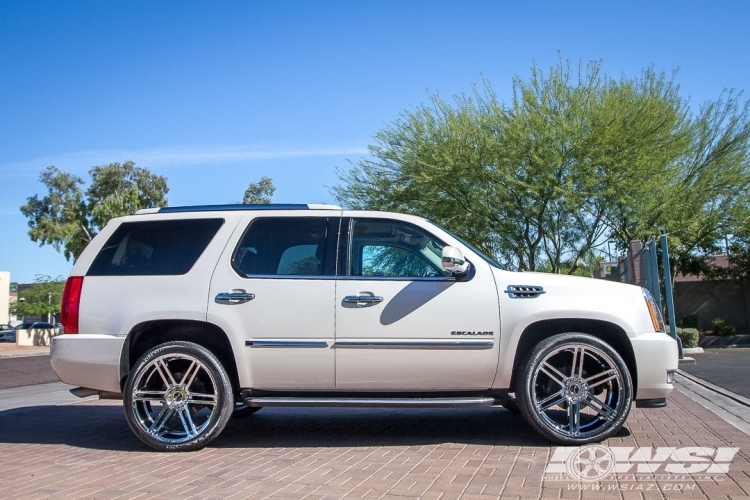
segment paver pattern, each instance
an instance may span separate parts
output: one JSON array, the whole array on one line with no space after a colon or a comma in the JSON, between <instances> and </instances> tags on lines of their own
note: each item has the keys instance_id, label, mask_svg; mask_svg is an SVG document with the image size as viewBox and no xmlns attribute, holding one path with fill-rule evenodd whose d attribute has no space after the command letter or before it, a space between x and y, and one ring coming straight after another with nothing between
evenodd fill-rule
<instances>
[{"instance_id":1,"label":"paver pattern","mask_svg":"<svg viewBox=\"0 0 750 500\"><path fill-rule=\"evenodd\" d=\"M249 417L233 419L218 439L199 452L177 454L154 452L138 441L126 425L120 401L91 401L65 406L38 407L34 410L0 415L0 498L152 498L396 499L577 498L747 498L750 493L750 438L676 390L663 410L633 410L623 430L603 445L639 447L739 447L727 474L706 482L689 475L688 479L628 482L577 483L543 480L545 467L556 448L528 428L520 416L501 409L432 410L348 409L265 409Z\"/></svg>"}]
</instances>

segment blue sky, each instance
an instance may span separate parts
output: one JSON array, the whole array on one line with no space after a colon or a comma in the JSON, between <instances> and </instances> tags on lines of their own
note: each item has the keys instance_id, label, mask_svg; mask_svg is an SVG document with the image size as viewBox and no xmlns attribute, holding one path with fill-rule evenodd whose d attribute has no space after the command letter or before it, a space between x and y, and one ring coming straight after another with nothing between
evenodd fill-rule
<instances>
[{"instance_id":1,"label":"blue sky","mask_svg":"<svg viewBox=\"0 0 750 500\"><path fill-rule=\"evenodd\" d=\"M532 60L545 69L557 61L559 51L571 61L602 60L606 74L635 76L652 63L659 72L679 68L677 81L694 106L719 96L724 89L750 90L750 2L647 1L612 2L390 1L103 2L99 1L51 2L3 0L0 5L0 223L0 270L10 271L12 281L31 282L35 275L66 276L73 265L50 247L40 247L28 239L26 220L18 210L30 195L45 193L37 178L49 164L86 178L91 166L129 160L169 179L169 205L224 203L241 200L247 184L268 174L277 186L274 202L334 202L326 187L337 183L335 171L364 156L375 133L405 110L427 101L428 92L438 91L445 97L471 90L471 83L486 77L504 102L511 98L511 77L528 78Z\"/></svg>"}]
</instances>

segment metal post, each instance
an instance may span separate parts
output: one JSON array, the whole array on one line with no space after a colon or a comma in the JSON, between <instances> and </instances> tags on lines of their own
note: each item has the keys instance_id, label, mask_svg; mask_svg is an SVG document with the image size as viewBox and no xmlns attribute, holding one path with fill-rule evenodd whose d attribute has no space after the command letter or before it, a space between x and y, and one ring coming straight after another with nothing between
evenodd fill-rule
<instances>
[{"instance_id":1,"label":"metal post","mask_svg":"<svg viewBox=\"0 0 750 500\"><path fill-rule=\"evenodd\" d=\"M650 284L651 282L650 290L660 308L662 304L658 266L656 246L656 241L653 236L648 243L649 253L647 257L650 261Z\"/></svg>"},{"instance_id":2,"label":"metal post","mask_svg":"<svg viewBox=\"0 0 750 500\"><path fill-rule=\"evenodd\" d=\"M663 265L664 269L665 295L669 326L669 334L678 341L679 357L681 359L684 358L681 340L676 334L676 325L674 307L673 292L671 278L671 271L668 247L667 238L665 234L662 234L660 238L660 244L662 251Z\"/></svg>"},{"instance_id":3,"label":"metal post","mask_svg":"<svg viewBox=\"0 0 750 500\"><path fill-rule=\"evenodd\" d=\"M652 282L654 278L651 272L651 242L645 242L643 246L643 267L645 267L646 275L646 287L651 294L656 300L656 295L654 295L654 284Z\"/></svg>"}]
</instances>

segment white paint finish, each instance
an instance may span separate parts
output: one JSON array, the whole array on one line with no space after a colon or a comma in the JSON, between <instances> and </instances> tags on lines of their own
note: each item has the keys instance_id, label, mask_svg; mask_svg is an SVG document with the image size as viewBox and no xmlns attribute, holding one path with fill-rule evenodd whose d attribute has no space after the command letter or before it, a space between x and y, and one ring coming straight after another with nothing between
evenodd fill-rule
<instances>
[{"instance_id":1,"label":"white paint finish","mask_svg":"<svg viewBox=\"0 0 750 500\"><path fill-rule=\"evenodd\" d=\"M638 332L653 332L653 327L641 289L635 286L581 277L565 276L542 273L518 273L493 269L500 295L502 326L502 337L497 377L493 385L496 388L507 388L510 382L517 346L523 332L529 325L543 320L564 319L586 319L607 322L619 326L632 341L644 334ZM545 293L535 298L510 298L504 291L510 285L535 285L544 287ZM661 337L676 347L676 342L667 335L659 332ZM643 361L638 357L636 361L639 367Z\"/></svg>"},{"instance_id":2,"label":"white paint finish","mask_svg":"<svg viewBox=\"0 0 750 500\"><path fill-rule=\"evenodd\" d=\"M227 220L191 271L183 276L121 277L85 277L82 295L80 331L85 334L60 336L53 341L53 365L63 379L77 385L111 391L119 391L119 356L126 335L139 322L156 319L189 319L214 323L226 332L234 350L241 386L261 389L432 390L507 388L518 341L526 326L545 319L580 318L610 322L622 328L633 343L638 365L638 399L665 397L671 389L665 378L666 370L676 368L676 343L664 333L654 333L640 288L597 280L536 273L513 273L494 269L458 240L419 217L377 212L342 212L328 209L315 211L207 212L140 215L111 221L78 260L71 275L84 275L98 250L123 220L156 220L221 217ZM346 216L400 220L419 226L458 249L477 267L473 279L464 282L404 281L381 279L249 279L238 276L230 266L231 255L248 222L254 217ZM496 341L492 349L481 350L412 348L333 348L334 341L435 341L466 340L472 338ZM327 347L247 347L245 341L254 339L270 341L291 340L327 342ZM534 299L510 299L504 291L508 285L538 285L547 293ZM219 303L213 299L218 293L239 289L256 294L255 299L243 304ZM343 297L370 293L384 298L383 302L360 307L343 304ZM493 331L492 337L451 336L451 331Z\"/></svg>"},{"instance_id":3,"label":"white paint finish","mask_svg":"<svg viewBox=\"0 0 750 500\"><path fill-rule=\"evenodd\" d=\"M50 353L52 367L63 382L71 385L112 392L120 392L119 368L121 354L125 338L116 336L97 334L65 334L53 338Z\"/></svg>"},{"instance_id":4,"label":"white paint finish","mask_svg":"<svg viewBox=\"0 0 750 500\"><path fill-rule=\"evenodd\" d=\"M335 283L334 279L248 278L239 276L231 266L232 254L249 222L255 217L269 217L274 213L265 211L245 216L240 225L241 229L232 236L216 267L211 285L208 309L208 321L217 325L227 333L233 348L241 386L259 389L334 389L334 351L331 346L334 340L334 305ZM328 342L328 348L285 347L263 348L246 346L245 342L252 339L322 341ZM241 304L228 304L214 300L218 293L244 290L255 295L254 299ZM302 217L330 217L340 215L329 210L284 212L287 216Z\"/></svg>"},{"instance_id":5,"label":"white paint finish","mask_svg":"<svg viewBox=\"0 0 750 500\"><path fill-rule=\"evenodd\" d=\"M666 382L667 371L674 371L678 369L679 359L678 347L675 341L665 333L653 332L630 337L633 347L638 366L638 387L635 399L651 399L667 397L674 385Z\"/></svg>"},{"instance_id":6,"label":"white paint finish","mask_svg":"<svg viewBox=\"0 0 750 500\"><path fill-rule=\"evenodd\" d=\"M406 281L383 279L345 279L337 281L336 302L336 341L361 342L380 340L409 342L416 341L494 340L495 344L492 349L434 348L394 349L382 348L336 349L336 388L342 390L438 390L489 389L495 376L500 337L497 296L493 278L487 264L481 261L477 265L477 272L470 281L444 281L440 280ZM366 294L384 297L382 302L364 306L343 302L345 296ZM477 336L451 335L451 331L492 331L492 336Z\"/></svg>"},{"instance_id":7,"label":"white paint finish","mask_svg":"<svg viewBox=\"0 0 750 500\"><path fill-rule=\"evenodd\" d=\"M196 213L194 218L225 218L225 222L191 269L185 275L159 276L85 276L81 296L79 316L79 333L126 335L139 323L154 320L183 320L206 321L206 312L211 275L227 240L234 231L240 218L232 214ZM176 214L137 215L136 221L174 219ZM111 235L110 223L107 227L109 234L99 234L95 240L98 246L103 244ZM72 274L79 272L77 263ZM87 270L93 258L88 260Z\"/></svg>"}]
</instances>

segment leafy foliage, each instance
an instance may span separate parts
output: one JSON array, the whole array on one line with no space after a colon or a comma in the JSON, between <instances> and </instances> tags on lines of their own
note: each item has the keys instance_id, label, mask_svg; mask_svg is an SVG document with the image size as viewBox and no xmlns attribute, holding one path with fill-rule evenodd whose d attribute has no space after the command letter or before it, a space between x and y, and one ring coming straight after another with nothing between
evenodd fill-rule
<instances>
[{"instance_id":1,"label":"leafy foliage","mask_svg":"<svg viewBox=\"0 0 750 500\"><path fill-rule=\"evenodd\" d=\"M395 210L423 215L446 227L511 268L574 274L587 271L610 238L623 250L630 241L666 229L678 264L686 256L708 251L724 233L746 217L748 206L750 129L747 104L740 105L738 94L727 92L718 101L705 104L695 116L672 78L648 68L637 78L612 79L602 74L600 62L592 62L574 72L563 59L546 74L533 65L529 81L514 78L512 103L500 103L489 81L474 87L472 95L457 95L451 105L438 94L431 95L429 103L401 113L398 118L376 134L370 158L364 158L346 170L339 170L339 184L330 190L339 203L349 208Z\"/></svg>"},{"instance_id":2,"label":"leafy foliage","mask_svg":"<svg viewBox=\"0 0 750 500\"><path fill-rule=\"evenodd\" d=\"M683 348L693 348L698 347L699 339L699 333L697 329L693 328L676 328L676 334L680 339L682 343Z\"/></svg>"},{"instance_id":3,"label":"leafy foliage","mask_svg":"<svg viewBox=\"0 0 750 500\"><path fill-rule=\"evenodd\" d=\"M701 330L701 324L700 317L696 314L684 315L681 321L681 326L686 329L692 329Z\"/></svg>"},{"instance_id":4,"label":"leafy foliage","mask_svg":"<svg viewBox=\"0 0 750 500\"><path fill-rule=\"evenodd\" d=\"M273 184L272 179L266 176L263 176L258 183L250 183L244 194L243 203L246 204L270 204L272 200L272 197L276 189Z\"/></svg>"},{"instance_id":5,"label":"leafy foliage","mask_svg":"<svg viewBox=\"0 0 750 500\"><path fill-rule=\"evenodd\" d=\"M722 318L715 318L712 320L713 334L719 336L731 336L737 334L737 330L735 326Z\"/></svg>"},{"instance_id":6,"label":"leafy foliage","mask_svg":"<svg viewBox=\"0 0 750 500\"><path fill-rule=\"evenodd\" d=\"M18 300L11 308L11 314L21 317L28 316L42 316L60 312L60 307L65 284L65 280L59 276L53 280L50 276L37 275L34 284L18 292Z\"/></svg>"},{"instance_id":7,"label":"leafy foliage","mask_svg":"<svg viewBox=\"0 0 750 500\"><path fill-rule=\"evenodd\" d=\"M32 241L39 242L41 246L47 244L62 252L68 260L76 260L90 241L110 219L131 214L140 209L166 206L167 178L157 175L128 161L123 164L116 163L93 167L89 172L92 181L84 191L84 179L62 171L53 166L48 167L40 176L40 180L47 188L48 194L41 198L37 195L28 198L27 203L19 209L28 218L29 234Z\"/></svg>"}]
</instances>

